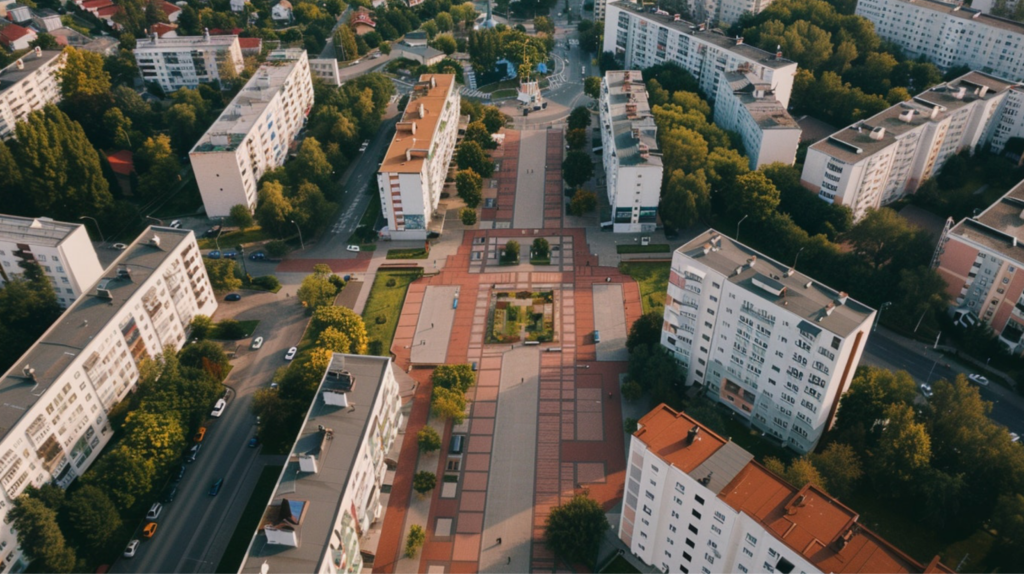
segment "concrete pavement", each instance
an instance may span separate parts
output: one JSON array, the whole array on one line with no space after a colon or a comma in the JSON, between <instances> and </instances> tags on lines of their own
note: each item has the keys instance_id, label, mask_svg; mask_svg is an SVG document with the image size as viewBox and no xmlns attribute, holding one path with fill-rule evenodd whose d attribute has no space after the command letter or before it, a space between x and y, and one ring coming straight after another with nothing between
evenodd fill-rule
<instances>
[{"instance_id":1,"label":"concrete pavement","mask_svg":"<svg viewBox=\"0 0 1024 574\"><path fill-rule=\"evenodd\" d=\"M593 289L594 294L593 301L595 324L595 329L600 332L601 342L596 344L596 355L598 361L628 361L629 355L626 346L626 340L628 328L622 304L624 297L621 284L594 284Z\"/></svg>"},{"instance_id":2,"label":"concrete pavement","mask_svg":"<svg viewBox=\"0 0 1024 574\"><path fill-rule=\"evenodd\" d=\"M513 219L513 227L519 229L534 229L543 228L544 220L544 185L546 158L546 130L522 131L520 143L520 152L518 166L516 197Z\"/></svg>"}]
</instances>

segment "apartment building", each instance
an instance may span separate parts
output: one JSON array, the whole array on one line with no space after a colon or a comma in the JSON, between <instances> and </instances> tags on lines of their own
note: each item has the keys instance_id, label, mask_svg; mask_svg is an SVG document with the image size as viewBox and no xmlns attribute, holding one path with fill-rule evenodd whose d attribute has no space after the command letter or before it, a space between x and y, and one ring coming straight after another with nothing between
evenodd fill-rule
<instances>
[{"instance_id":1,"label":"apartment building","mask_svg":"<svg viewBox=\"0 0 1024 574\"><path fill-rule=\"evenodd\" d=\"M785 108L775 97L770 84L747 72L726 72L720 85L714 112L714 123L724 129L739 133L750 161L750 168L754 170L777 161L793 166L801 135L801 129Z\"/></svg>"},{"instance_id":2,"label":"apartment building","mask_svg":"<svg viewBox=\"0 0 1024 574\"><path fill-rule=\"evenodd\" d=\"M448 74L423 74L415 85L409 101L377 175L382 211L388 225L381 233L396 239L425 240L442 192L457 138L460 112L460 97L455 85L455 76Z\"/></svg>"},{"instance_id":3,"label":"apartment building","mask_svg":"<svg viewBox=\"0 0 1024 574\"><path fill-rule=\"evenodd\" d=\"M665 572L700 573L722 572L755 573L877 573L881 572L952 573L936 556L927 564L919 563L859 522L859 515L812 483L798 489L753 460L753 454L701 425L698 421L663 404L641 418L636 432L630 437L628 477L618 533L631 552L646 563Z\"/></svg>"},{"instance_id":4,"label":"apartment building","mask_svg":"<svg viewBox=\"0 0 1024 574\"><path fill-rule=\"evenodd\" d=\"M67 308L99 279L103 271L84 224L59 222L48 218L26 218L0 214L0 283L5 283L22 272L21 263L37 262L51 282L60 306Z\"/></svg>"},{"instance_id":5,"label":"apartment building","mask_svg":"<svg viewBox=\"0 0 1024 574\"><path fill-rule=\"evenodd\" d=\"M146 39L139 39L133 52L143 80L147 82L156 82L167 94L182 88L195 88L201 83L208 83L239 75L245 66L237 35L211 36L207 29L202 36L182 36L161 38L154 34Z\"/></svg>"},{"instance_id":6,"label":"apartment building","mask_svg":"<svg viewBox=\"0 0 1024 574\"><path fill-rule=\"evenodd\" d=\"M31 112L41 109L47 104L59 102L61 95L57 73L63 66L66 60L61 50L42 50L37 47L0 71L0 139L6 140L15 136L15 127L18 122L24 121Z\"/></svg>"},{"instance_id":7,"label":"apartment building","mask_svg":"<svg viewBox=\"0 0 1024 574\"><path fill-rule=\"evenodd\" d=\"M777 101L787 108L798 64L783 58L781 53L773 54L744 43L742 38L727 37L718 31L709 31L704 24L692 24L664 11L646 12L638 5L620 1L607 4L603 50L615 53L622 60L626 69L642 69L665 62L675 63L689 72L697 79L702 92L710 98L717 97L724 73L743 70L770 86Z\"/></svg>"},{"instance_id":8,"label":"apartment building","mask_svg":"<svg viewBox=\"0 0 1024 574\"><path fill-rule=\"evenodd\" d=\"M309 64L312 76L322 79L327 85L339 87L343 84L340 74L337 59L333 58L326 58L324 59L309 59Z\"/></svg>"},{"instance_id":9,"label":"apartment building","mask_svg":"<svg viewBox=\"0 0 1024 574\"><path fill-rule=\"evenodd\" d=\"M240 567L239 573L284 572L315 572L323 574L358 573L363 570L362 551L374 552L376 548L367 548L369 527L383 518L384 509L379 499L387 468L385 460L402 424L401 403L391 360L387 357L334 354L272 497Z\"/></svg>"},{"instance_id":10,"label":"apartment building","mask_svg":"<svg viewBox=\"0 0 1024 574\"><path fill-rule=\"evenodd\" d=\"M949 311L960 325L973 325L979 320L989 325L1012 354L1024 353L1024 243L1024 181L978 215L961 221L955 225L942 237L937 271L946 282L951 302Z\"/></svg>"},{"instance_id":11,"label":"apartment building","mask_svg":"<svg viewBox=\"0 0 1024 574\"><path fill-rule=\"evenodd\" d=\"M996 0L973 0L970 7L985 14L991 14L998 3ZM1003 3L1008 14L1013 14L1019 1L1017 0L1007 0Z\"/></svg>"},{"instance_id":12,"label":"apartment building","mask_svg":"<svg viewBox=\"0 0 1024 574\"><path fill-rule=\"evenodd\" d=\"M1021 134L1018 115L1022 96L1015 84L978 72L970 72L961 77L926 90L910 100L891 107L870 118L858 122L810 146L801 176L801 183L827 202L850 206L855 219L860 219L868 210L889 204L914 192L922 182L938 173L950 156L965 150L974 151L980 145L991 143L993 151L999 152L1010 137Z\"/></svg>"},{"instance_id":13,"label":"apartment building","mask_svg":"<svg viewBox=\"0 0 1024 574\"><path fill-rule=\"evenodd\" d=\"M207 214L211 217L227 216L234 205L244 205L253 211L257 204L257 183L263 174L284 164L288 156L290 147L305 123L314 101L311 74L305 50L288 49L273 52L195 145L189 154Z\"/></svg>"},{"instance_id":14,"label":"apartment building","mask_svg":"<svg viewBox=\"0 0 1024 574\"><path fill-rule=\"evenodd\" d=\"M676 250L672 260L661 342L684 367L686 385L703 385L706 394L725 405L750 424L795 451L805 453L813 450L822 434L831 427L839 401L851 383L875 316L874 310L825 285L710 229Z\"/></svg>"},{"instance_id":15,"label":"apartment building","mask_svg":"<svg viewBox=\"0 0 1024 574\"><path fill-rule=\"evenodd\" d=\"M1024 77L1024 24L988 15L971 7L934 0L858 0L855 13L871 21L880 37L901 47L909 59L924 57L943 70L961 66L1014 81L1021 81Z\"/></svg>"},{"instance_id":16,"label":"apartment building","mask_svg":"<svg viewBox=\"0 0 1024 574\"><path fill-rule=\"evenodd\" d=\"M91 465L113 434L107 415L134 388L139 378L139 363L143 358L157 356L167 347L179 350L186 341L190 322L196 314L212 315L218 306L193 232L162 227L148 227L0 379L0 392L5 396L0 408L0 516L6 525L13 502L29 485L38 487L51 482L65 489ZM10 527L0 529L0 564L10 565L11 571L23 571L25 560L18 549L17 533Z\"/></svg>"},{"instance_id":17,"label":"apartment building","mask_svg":"<svg viewBox=\"0 0 1024 574\"><path fill-rule=\"evenodd\" d=\"M655 228L663 173L662 160L657 141L657 128L648 103L646 90L641 71L607 71L601 84L600 127L603 151L603 164L607 177L607 192L612 211L612 228L615 233L653 232Z\"/></svg>"}]
</instances>

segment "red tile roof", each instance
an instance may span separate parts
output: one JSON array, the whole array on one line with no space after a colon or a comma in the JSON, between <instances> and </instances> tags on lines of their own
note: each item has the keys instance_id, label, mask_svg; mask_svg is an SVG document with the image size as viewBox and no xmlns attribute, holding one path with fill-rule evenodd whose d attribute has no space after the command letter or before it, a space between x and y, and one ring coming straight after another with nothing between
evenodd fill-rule
<instances>
[{"instance_id":1,"label":"red tile roof","mask_svg":"<svg viewBox=\"0 0 1024 574\"><path fill-rule=\"evenodd\" d=\"M120 11L120 6L109 6L98 9L96 12L97 17L104 18L111 17L116 14Z\"/></svg>"},{"instance_id":2,"label":"red tile roof","mask_svg":"<svg viewBox=\"0 0 1024 574\"><path fill-rule=\"evenodd\" d=\"M86 10L90 10L97 9L109 6L113 6L113 2L110 0L85 0L82 4L82 8Z\"/></svg>"},{"instance_id":3,"label":"red tile roof","mask_svg":"<svg viewBox=\"0 0 1024 574\"><path fill-rule=\"evenodd\" d=\"M121 150L107 155L108 162L114 172L119 175L129 176L134 171L133 158L132 152L127 150Z\"/></svg>"},{"instance_id":4,"label":"red tile roof","mask_svg":"<svg viewBox=\"0 0 1024 574\"><path fill-rule=\"evenodd\" d=\"M176 32L178 26L175 24L170 24L159 22L152 24L150 31L152 33L156 33L158 37L162 37L166 34L170 32Z\"/></svg>"},{"instance_id":5,"label":"red tile roof","mask_svg":"<svg viewBox=\"0 0 1024 574\"><path fill-rule=\"evenodd\" d=\"M165 1L161 0L157 2L158 8L162 11L168 16L181 11L181 8L172 3Z\"/></svg>"},{"instance_id":6,"label":"red tile roof","mask_svg":"<svg viewBox=\"0 0 1024 574\"><path fill-rule=\"evenodd\" d=\"M262 38L239 38L239 44L241 49L244 50L251 49L256 50L262 48Z\"/></svg>"},{"instance_id":7,"label":"red tile roof","mask_svg":"<svg viewBox=\"0 0 1024 574\"><path fill-rule=\"evenodd\" d=\"M29 35L36 35L32 31L16 24L9 24L0 29L0 45L9 46L14 42Z\"/></svg>"},{"instance_id":8,"label":"red tile roof","mask_svg":"<svg viewBox=\"0 0 1024 574\"><path fill-rule=\"evenodd\" d=\"M235 28L228 30L221 29L217 28L212 28L214 29L210 29L210 35L238 35L243 30L240 28Z\"/></svg>"}]
</instances>

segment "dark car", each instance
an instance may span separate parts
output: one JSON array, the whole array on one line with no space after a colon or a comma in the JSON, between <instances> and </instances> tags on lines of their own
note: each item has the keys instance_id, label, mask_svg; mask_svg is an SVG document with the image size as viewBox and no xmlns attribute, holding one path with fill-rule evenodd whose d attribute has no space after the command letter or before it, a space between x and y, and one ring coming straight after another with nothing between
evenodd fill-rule
<instances>
[{"instance_id":1,"label":"dark car","mask_svg":"<svg viewBox=\"0 0 1024 574\"><path fill-rule=\"evenodd\" d=\"M236 293L230 293L232 294L228 294L225 298L225 301L238 301L241 299L241 295Z\"/></svg>"},{"instance_id":2,"label":"dark car","mask_svg":"<svg viewBox=\"0 0 1024 574\"><path fill-rule=\"evenodd\" d=\"M217 496L223 485L224 479L222 478L214 482L211 487L209 491L209 496Z\"/></svg>"},{"instance_id":3,"label":"dark car","mask_svg":"<svg viewBox=\"0 0 1024 574\"><path fill-rule=\"evenodd\" d=\"M260 252L255 252L250 255L250 259L254 261L262 261L266 259L266 253L259 251Z\"/></svg>"},{"instance_id":4,"label":"dark car","mask_svg":"<svg viewBox=\"0 0 1024 574\"><path fill-rule=\"evenodd\" d=\"M181 464L177 472L174 476L173 481L176 483L180 482L183 478L185 474L187 468L185 464Z\"/></svg>"},{"instance_id":5,"label":"dark car","mask_svg":"<svg viewBox=\"0 0 1024 574\"><path fill-rule=\"evenodd\" d=\"M233 251L227 251L223 253L223 257L226 259L231 259L233 260L237 258L237 252Z\"/></svg>"},{"instance_id":6,"label":"dark car","mask_svg":"<svg viewBox=\"0 0 1024 574\"><path fill-rule=\"evenodd\" d=\"M173 502L176 497L178 490L176 486L169 486L165 491L162 497L162 503L168 503Z\"/></svg>"},{"instance_id":7,"label":"dark car","mask_svg":"<svg viewBox=\"0 0 1024 574\"><path fill-rule=\"evenodd\" d=\"M257 437L253 437L249 440L248 444L248 448L256 448L259 444L259 440Z\"/></svg>"},{"instance_id":8,"label":"dark car","mask_svg":"<svg viewBox=\"0 0 1024 574\"><path fill-rule=\"evenodd\" d=\"M210 259L220 259L221 257L221 252L219 251L212 251L208 253L207 252L206 257Z\"/></svg>"}]
</instances>

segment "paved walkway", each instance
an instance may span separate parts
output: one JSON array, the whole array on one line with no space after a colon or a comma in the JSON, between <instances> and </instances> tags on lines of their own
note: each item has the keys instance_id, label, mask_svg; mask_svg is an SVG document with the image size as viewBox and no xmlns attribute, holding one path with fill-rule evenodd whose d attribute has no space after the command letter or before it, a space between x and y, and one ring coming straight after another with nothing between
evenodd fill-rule
<instances>
[{"instance_id":1,"label":"paved walkway","mask_svg":"<svg viewBox=\"0 0 1024 574\"><path fill-rule=\"evenodd\" d=\"M597 360L602 361L628 361L629 357L626 347L627 328L624 308L621 304L623 300L623 290L620 284L605 283L593 285L594 295L593 299L595 322L595 331L600 332L601 342L596 344Z\"/></svg>"},{"instance_id":2,"label":"paved walkway","mask_svg":"<svg viewBox=\"0 0 1024 574\"><path fill-rule=\"evenodd\" d=\"M459 296L459 286L427 286L425 291L413 340L413 345L411 351L411 363L419 365L435 365L444 364L447 356L448 338L454 321L455 311L453 301Z\"/></svg>"},{"instance_id":3,"label":"paved walkway","mask_svg":"<svg viewBox=\"0 0 1024 574\"><path fill-rule=\"evenodd\" d=\"M518 229L536 229L544 227L544 201L547 153L547 135L545 130L532 130L522 132L520 146L513 226Z\"/></svg>"},{"instance_id":4,"label":"paved walkway","mask_svg":"<svg viewBox=\"0 0 1024 574\"><path fill-rule=\"evenodd\" d=\"M563 193L563 185L561 169L563 158L563 129L551 129L546 131L547 136L546 167L544 179L544 213L543 228L548 229L557 229L563 226L566 198Z\"/></svg>"},{"instance_id":5,"label":"paved walkway","mask_svg":"<svg viewBox=\"0 0 1024 574\"><path fill-rule=\"evenodd\" d=\"M520 149L520 132L513 130L502 130L505 137L504 143L490 153L492 158L497 164L498 168L490 180L495 181L497 190L495 198L494 207L482 209L480 217L481 221L481 228L511 228L515 206Z\"/></svg>"}]
</instances>

